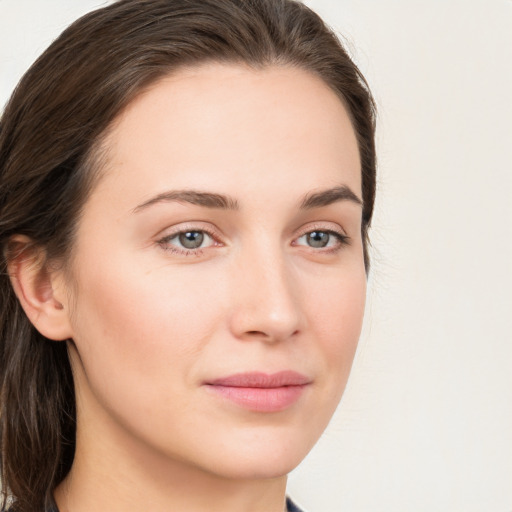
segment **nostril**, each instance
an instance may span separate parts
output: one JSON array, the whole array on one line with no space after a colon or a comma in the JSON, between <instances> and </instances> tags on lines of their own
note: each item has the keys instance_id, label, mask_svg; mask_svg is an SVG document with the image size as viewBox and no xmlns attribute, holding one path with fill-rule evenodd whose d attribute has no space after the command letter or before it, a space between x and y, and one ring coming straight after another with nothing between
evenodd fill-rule
<instances>
[{"instance_id":1,"label":"nostril","mask_svg":"<svg viewBox=\"0 0 512 512\"><path fill-rule=\"evenodd\" d=\"M250 330L245 332L245 336L252 337L265 338L270 340L275 338L276 340L281 338L281 335L277 334L274 336L269 332L262 331L258 330ZM299 332L299 330L296 330L292 333L291 333L290 337L292 337L296 336Z\"/></svg>"}]
</instances>

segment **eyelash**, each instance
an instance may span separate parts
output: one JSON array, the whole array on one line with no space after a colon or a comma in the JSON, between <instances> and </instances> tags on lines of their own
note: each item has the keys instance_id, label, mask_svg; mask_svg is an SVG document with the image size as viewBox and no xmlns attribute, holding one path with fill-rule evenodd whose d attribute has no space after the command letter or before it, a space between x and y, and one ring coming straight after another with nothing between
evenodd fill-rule
<instances>
[{"instance_id":1,"label":"eyelash","mask_svg":"<svg viewBox=\"0 0 512 512\"><path fill-rule=\"evenodd\" d=\"M345 234L331 229L327 229L320 226L313 226L305 232L295 239L296 240L315 232L328 234L330 237L334 237L336 240L336 245L326 248L319 248L315 249L314 247L308 246L309 248L317 253L328 254L332 254L337 252L345 246L350 245L350 238ZM293 245L298 245L297 243L293 243Z\"/></svg>"},{"instance_id":2,"label":"eyelash","mask_svg":"<svg viewBox=\"0 0 512 512\"><path fill-rule=\"evenodd\" d=\"M157 243L161 246L163 250L182 256L201 256L206 248L220 244L215 240L219 237L214 231L203 227L200 228L191 226L192 227L186 227L172 233L158 240ZM206 233L213 241L211 246L204 248L190 249L184 248L180 248L171 244L170 241L177 238L181 235L189 232L198 233Z\"/></svg>"},{"instance_id":3,"label":"eyelash","mask_svg":"<svg viewBox=\"0 0 512 512\"><path fill-rule=\"evenodd\" d=\"M218 236L214 231L203 227L200 228L191 226L181 229L163 237L157 241L158 245L164 250L182 256L201 256L206 249L220 245L217 240ZM313 226L294 239L294 241L315 232L324 233L334 237L337 242L334 247L316 249L313 247L309 246L315 253L332 254L340 250L341 248L350 244L350 237L340 232L334 230L322 228L321 226ZM203 233L209 236L214 242L207 247L194 249L180 248L169 243L181 235L189 232L198 233ZM294 246L300 245L293 242Z\"/></svg>"}]
</instances>

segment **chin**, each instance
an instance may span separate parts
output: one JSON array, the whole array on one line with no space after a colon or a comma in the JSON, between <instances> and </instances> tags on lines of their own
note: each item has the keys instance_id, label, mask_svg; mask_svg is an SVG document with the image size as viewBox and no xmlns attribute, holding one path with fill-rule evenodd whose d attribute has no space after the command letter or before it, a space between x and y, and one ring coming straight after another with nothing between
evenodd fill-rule
<instances>
[{"instance_id":1,"label":"chin","mask_svg":"<svg viewBox=\"0 0 512 512\"><path fill-rule=\"evenodd\" d=\"M285 476L293 470L302 460L306 454L280 454L276 456L265 458L261 457L249 460L231 459L231 461L224 461L216 467L214 471L218 475L231 480L259 480L276 479Z\"/></svg>"},{"instance_id":2,"label":"chin","mask_svg":"<svg viewBox=\"0 0 512 512\"><path fill-rule=\"evenodd\" d=\"M212 467L212 459L216 461L213 464L214 470L217 474L229 479L272 479L282 477L286 475L296 468L309 452L317 440L317 436L306 436L307 432L300 432L298 436L291 433L286 436L262 435L257 439L243 443L231 442L222 445L221 453L210 453L205 465Z\"/></svg>"}]
</instances>

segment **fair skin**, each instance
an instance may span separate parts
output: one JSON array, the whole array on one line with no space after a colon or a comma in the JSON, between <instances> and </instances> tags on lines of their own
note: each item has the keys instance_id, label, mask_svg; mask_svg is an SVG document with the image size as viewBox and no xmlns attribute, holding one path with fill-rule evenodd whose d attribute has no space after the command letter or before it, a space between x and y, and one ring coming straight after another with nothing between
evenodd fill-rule
<instances>
[{"instance_id":1,"label":"fair skin","mask_svg":"<svg viewBox=\"0 0 512 512\"><path fill-rule=\"evenodd\" d=\"M19 260L11 269L16 290L30 319L43 334L54 339L68 340L77 393L77 446L73 469L55 493L60 512L110 511L251 512L283 512L287 473L303 459L325 428L340 399L348 377L362 323L366 285L361 234L361 177L357 142L343 103L318 77L290 66L256 70L240 65L208 64L180 71L159 81L132 102L116 121L107 137L108 163L84 208L70 260L64 270L54 269L35 279L33 268ZM218 385L219 379L248 372L268 376L262 390L247 382L242 391L234 385ZM280 371L285 381L300 378L302 382L270 383Z\"/></svg>"}]
</instances>

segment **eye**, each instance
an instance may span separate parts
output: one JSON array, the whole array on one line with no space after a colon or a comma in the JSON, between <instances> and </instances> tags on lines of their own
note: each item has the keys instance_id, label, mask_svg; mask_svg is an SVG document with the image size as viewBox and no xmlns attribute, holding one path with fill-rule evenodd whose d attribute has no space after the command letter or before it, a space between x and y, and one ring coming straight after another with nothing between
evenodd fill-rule
<instances>
[{"instance_id":1,"label":"eye","mask_svg":"<svg viewBox=\"0 0 512 512\"><path fill-rule=\"evenodd\" d=\"M303 245L317 249L330 248L335 249L348 243L348 237L340 233L330 230L325 230L315 229L299 237L294 245Z\"/></svg>"},{"instance_id":2,"label":"eye","mask_svg":"<svg viewBox=\"0 0 512 512\"><path fill-rule=\"evenodd\" d=\"M203 244L209 237L207 234L201 231L189 231L180 233L174 237L184 248L189 249L195 249L200 248Z\"/></svg>"},{"instance_id":3,"label":"eye","mask_svg":"<svg viewBox=\"0 0 512 512\"><path fill-rule=\"evenodd\" d=\"M194 251L212 246L215 242L212 236L204 230L189 229L177 232L165 237L158 241L159 244L166 249L176 252L187 254Z\"/></svg>"}]
</instances>

